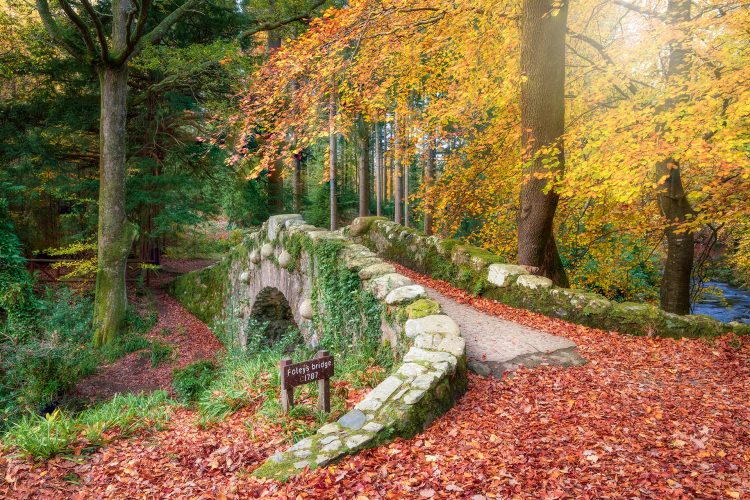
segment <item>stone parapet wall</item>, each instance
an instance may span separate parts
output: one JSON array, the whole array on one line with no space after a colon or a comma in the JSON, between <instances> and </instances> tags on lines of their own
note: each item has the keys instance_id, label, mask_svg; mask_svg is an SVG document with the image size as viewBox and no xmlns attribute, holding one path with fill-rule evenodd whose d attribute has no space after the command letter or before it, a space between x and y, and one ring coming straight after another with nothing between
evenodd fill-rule
<instances>
[{"instance_id":1,"label":"stone parapet wall","mask_svg":"<svg viewBox=\"0 0 750 500\"><path fill-rule=\"evenodd\" d=\"M357 219L342 232L385 258L438 279L446 280L476 295L494 299L511 306L529 310L583 325L630 334L681 338L711 337L729 332L750 335L750 325L726 324L702 315L681 316L665 312L653 305L627 302L621 303L610 301L601 295L580 290L555 287L549 279L528 273L523 267L502 262L500 258L482 249L451 240L446 240L433 236L426 236L414 230L406 228L384 218L366 217Z\"/></svg>"},{"instance_id":2,"label":"stone parapet wall","mask_svg":"<svg viewBox=\"0 0 750 500\"><path fill-rule=\"evenodd\" d=\"M467 365L464 340L455 321L443 314L438 303L428 298L424 288L402 275L368 248L349 239L342 232L327 231L308 225L297 215L272 216L261 229L253 232L223 260L212 267L180 277L171 287L171 292L192 312L209 324L231 313L243 319L252 310L253 302L263 289L273 286L284 294L301 329L307 340L323 331L334 315L355 320L345 325L346 334L356 343L356 338L376 329L391 346L397 368L353 409L336 422L325 425L312 436L273 456L254 473L259 476L284 479L306 468L313 468L333 462L348 454L386 442L396 436L409 437L423 430L437 417L449 409L465 390ZM331 273L357 283L351 297L332 303L324 297ZM376 317L368 317L361 309L376 304ZM336 265L336 273L324 272L323 265Z\"/></svg>"}]
</instances>

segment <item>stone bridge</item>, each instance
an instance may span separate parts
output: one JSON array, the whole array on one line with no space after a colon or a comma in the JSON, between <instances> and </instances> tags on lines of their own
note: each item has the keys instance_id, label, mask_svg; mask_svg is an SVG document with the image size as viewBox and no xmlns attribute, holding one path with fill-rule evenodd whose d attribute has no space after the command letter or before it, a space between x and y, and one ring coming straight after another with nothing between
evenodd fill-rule
<instances>
[{"instance_id":1,"label":"stone bridge","mask_svg":"<svg viewBox=\"0 0 750 500\"><path fill-rule=\"evenodd\" d=\"M342 418L319 429L316 434L297 443L288 450L273 456L254 473L266 477L285 478L305 468L324 465L363 448L375 446L396 436L410 437L424 429L437 417L449 409L465 390L467 365L464 340L455 321L441 312L441 305L427 297L425 289L400 273L370 250L337 232L326 231L306 224L300 215L278 215L270 218L259 230L249 234L225 259L210 268L183 276L173 282L171 291L189 310L208 323L227 318L246 320L252 317L279 323L281 327L272 331L271 336L279 336L285 322L294 321L312 346L329 336L344 336L354 342L366 336L376 336L391 345L397 369ZM244 346L248 340L242 333L230 340Z\"/></svg>"}]
</instances>

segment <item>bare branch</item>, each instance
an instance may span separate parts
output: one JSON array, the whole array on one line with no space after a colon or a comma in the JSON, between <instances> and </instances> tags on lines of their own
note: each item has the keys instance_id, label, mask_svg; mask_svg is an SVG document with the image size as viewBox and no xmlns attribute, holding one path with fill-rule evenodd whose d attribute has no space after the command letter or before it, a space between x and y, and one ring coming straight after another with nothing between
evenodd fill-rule
<instances>
[{"instance_id":1,"label":"bare branch","mask_svg":"<svg viewBox=\"0 0 750 500\"><path fill-rule=\"evenodd\" d=\"M657 12L650 11L642 8L637 5L627 1L623 0L613 0L616 5L623 7L634 12L636 12L647 17L655 18L665 20L666 16Z\"/></svg>"}]
</instances>

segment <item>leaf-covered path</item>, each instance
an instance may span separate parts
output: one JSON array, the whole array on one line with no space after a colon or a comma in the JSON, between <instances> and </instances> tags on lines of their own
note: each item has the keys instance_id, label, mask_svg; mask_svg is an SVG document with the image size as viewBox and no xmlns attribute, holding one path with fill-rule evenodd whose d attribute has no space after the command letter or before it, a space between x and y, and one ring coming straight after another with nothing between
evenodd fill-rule
<instances>
[{"instance_id":1,"label":"leaf-covered path","mask_svg":"<svg viewBox=\"0 0 750 500\"><path fill-rule=\"evenodd\" d=\"M411 274L413 278L475 309L573 340L589 363L573 368L550 367L520 368L511 378L495 379L471 375L469 389L459 404L420 435L359 454L329 468L307 473L285 484L258 481L247 474L280 445L277 427L255 427L250 412L239 412L215 428L198 429L193 413L180 409L166 432L117 442L78 464L61 458L40 466L23 461L0 459L0 477L11 483L0 484L0 495L18 497L35 491L43 497L206 497L349 498L362 495L368 498L487 498L515 496L537 498L626 496L631 497L721 497L738 498L750 495L750 347L745 339L722 338L714 342L631 337L571 324L471 296L444 283Z\"/></svg>"},{"instance_id":2,"label":"leaf-covered path","mask_svg":"<svg viewBox=\"0 0 750 500\"><path fill-rule=\"evenodd\" d=\"M75 395L92 400L102 400L110 398L116 393L151 391L159 389L171 390L172 371L199 360L212 359L223 350L223 346L205 324L183 308L175 299L168 295L161 289L153 289L154 299L158 321L146 336L150 340L162 343L171 347L171 357L153 367L147 351L139 351L128 354L111 364L100 367L94 375L83 380L76 386Z\"/></svg>"},{"instance_id":3,"label":"leaf-covered path","mask_svg":"<svg viewBox=\"0 0 750 500\"><path fill-rule=\"evenodd\" d=\"M410 275L416 281L422 280L429 296L440 304L443 312L456 321L466 342L466 353L470 369L482 375L493 374L500 377L505 371L514 370L522 366L531 367L542 365L576 366L585 362L578 352L575 343L566 338L555 335L530 327L475 309L471 305L462 303L440 292L414 273L399 265L399 272Z\"/></svg>"}]
</instances>

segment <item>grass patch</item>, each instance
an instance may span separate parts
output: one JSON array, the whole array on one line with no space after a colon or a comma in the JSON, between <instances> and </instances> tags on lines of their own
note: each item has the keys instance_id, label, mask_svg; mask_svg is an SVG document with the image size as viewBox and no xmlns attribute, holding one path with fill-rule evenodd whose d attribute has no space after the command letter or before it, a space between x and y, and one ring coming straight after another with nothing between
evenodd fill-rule
<instances>
[{"instance_id":1,"label":"grass patch","mask_svg":"<svg viewBox=\"0 0 750 500\"><path fill-rule=\"evenodd\" d=\"M109 401L79 413L70 415L58 409L44 417L33 415L25 416L15 423L3 436L5 446L18 451L24 455L36 459L45 460L57 455L71 453L78 447L98 447L120 437L126 437L145 429L160 430L168 420L171 414L172 402L164 391L157 391L150 394L135 394L117 395Z\"/></svg>"},{"instance_id":2,"label":"grass patch","mask_svg":"<svg viewBox=\"0 0 750 500\"><path fill-rule=\"evenodd\" d=\"M150 349L147 354L143 353L150 359L152 368L158 367L161 363L171 361L175 355L173 347L169 344L159 340L153 340L150 344Z\"/></svg>"},{"instance_id":3,"label":"grass patch","mask_svg":"<svg viewBox=\"0 0 750 500\"><path fill-rule=\"evenodd\" d=\"M179 401L186 403L193 403L197 398L213 381L217 375L217 366L211 361L204 360L193 363L182 368L174 370L172 385Z\"/></svg>"}]
</instances>

